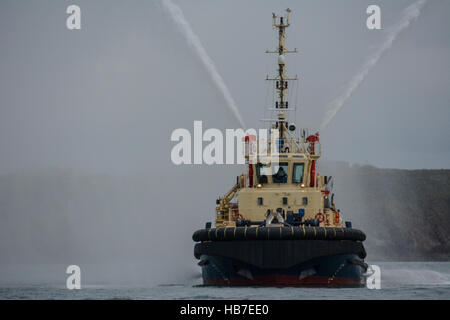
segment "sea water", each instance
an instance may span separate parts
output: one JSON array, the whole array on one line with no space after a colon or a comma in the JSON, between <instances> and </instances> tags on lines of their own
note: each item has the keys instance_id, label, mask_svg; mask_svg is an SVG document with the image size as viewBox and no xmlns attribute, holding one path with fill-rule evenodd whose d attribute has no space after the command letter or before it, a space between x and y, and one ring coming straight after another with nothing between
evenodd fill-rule
<instances>
[{"instance_id":1,"label":"sea water","mask_svg":"<svg viewBox=\"0 0 450 320\"><path fill-rule=\"evenodd\" d=\"M0 299L237 299L241 300L264 299L297 299L301 300L320 299L409 299L450 299L450 262L373 262L381 268L381 289L355 288L281 288L259 287L206 287L201 285L201 276L187 283L167 283L149 287L111 286L88 284L84 284L80 290L69 290L65 287L48 284L36 285L4 285L0 287Z\"/></svg>"}]
</instances>

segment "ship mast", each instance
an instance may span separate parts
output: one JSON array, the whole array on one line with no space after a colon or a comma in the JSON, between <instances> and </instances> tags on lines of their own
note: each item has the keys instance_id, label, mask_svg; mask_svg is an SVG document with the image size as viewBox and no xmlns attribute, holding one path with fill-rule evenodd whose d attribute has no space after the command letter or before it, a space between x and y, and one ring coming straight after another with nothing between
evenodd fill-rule
<instances>
[{"instance_id":1,"label":"ship mast","mask_svg":"<svg viewBox=\"0 0 450 320\"><path fill-rule=\"evenodd\" d=\"M290 26L289 19L290 10L289 8L285 11L287 12L286 17L279 17L272 13L273 17L273 27L278 30L278 36L279 38L277 50L271 51L266 50L266 53L278 53L278 75L273 78L266 77L266 80L276 81L276 89L278 92L278 101L275 102L275 109L272 110L278 111L276 123L273 127L279 129L279 135L281 139L286 139L287 121L288 102L286 98L288 87L288 81L293 80L298 80L298 77L292 78L288 78L286 74L287 68L286 70L285 55L287 53L297 53L297 48L290 52L285 45L285 34L286 28Z\"/></svg>"}]
</instances>

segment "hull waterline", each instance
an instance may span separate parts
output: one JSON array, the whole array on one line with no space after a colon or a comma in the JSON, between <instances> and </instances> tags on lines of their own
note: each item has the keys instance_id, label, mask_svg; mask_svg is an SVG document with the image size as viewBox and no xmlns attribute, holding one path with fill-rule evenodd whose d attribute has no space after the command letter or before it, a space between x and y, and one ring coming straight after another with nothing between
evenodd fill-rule
<instances>
[{"instance_id":1,"label":"hull waterline","mask_svg":"<svg viewBox=\"0 0 450 320\"><path fill-rule=\"evenodd\" d=\"M357 264L353 261L362 261L357 255L341 255L317 258L299 265L284 269L264 269L253 266L232 259L201 255L203 284L210 286L264 286L287 287L360 287L365 285L365 277L363 276L365 269L362 264Z\"/></svg>"}]
</instances>

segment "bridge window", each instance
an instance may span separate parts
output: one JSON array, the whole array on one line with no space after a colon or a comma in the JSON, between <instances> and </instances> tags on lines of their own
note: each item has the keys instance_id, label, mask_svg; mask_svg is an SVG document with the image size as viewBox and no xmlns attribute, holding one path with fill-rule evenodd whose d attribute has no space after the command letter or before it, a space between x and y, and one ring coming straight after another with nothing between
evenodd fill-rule
<instances>
[{"instance_id":1,"label":"bridge window","mask_svg":"<svg viewBox=\"0 0 450 320\"><path fill-rule=\"evenodd\" d=\"M267 184L268 182L268 177L270 174L271 176L270 171L266 164L259 163L258 162L256 166L257 180L259 184Z\"/></svg>"},{"instance_id":2,"label":"bridge window","mask_svg":"<svg viewBox=\"0 0 450 320\"><path fill-rule=\"evenodd\" d=\"M288 171L288 163L286 162L280 162L280 163L276 165L272 165L273 169L273 182L276 183L287 183Z\"/></svg>"},{"instance_id":3,"label":"bridge window","mask_svg":"<svg viewBox=\"0 0 450 320\"><path fill-rule=\"evenodd\" d=\"M292 182L295 183L302 183L303 181L304 163L294 163L293 169L293 173Z\"/></svg>"}]
</instances>

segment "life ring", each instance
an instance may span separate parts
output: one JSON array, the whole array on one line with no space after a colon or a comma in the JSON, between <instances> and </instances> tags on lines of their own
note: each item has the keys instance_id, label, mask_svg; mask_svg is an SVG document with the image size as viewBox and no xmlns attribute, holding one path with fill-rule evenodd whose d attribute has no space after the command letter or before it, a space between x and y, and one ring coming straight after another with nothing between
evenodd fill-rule
<instances>
[{"instance_id":1,"label":"life ring","mask_svg":"<svg viewBox=\"0 0 450 320\"><path fill-rule=\"evenodd\" d=\"M334 224L340 224L340 219L341 221L340 217L340 213L336 211L334 213Z\"/></svg>"},{"instance_id":2,"label":"life ring","mask_svg":"<svg viewBox=\"0 0 450 320\"><path fill-rule=\"evenodd\" d=\"M324 214L319 212L319 213L316 214L315 219L318 219L320 223L321 222L324 222L325 218Z\"/></svg>"},{"instance_id":3,"label":"life ring","mask_svg":"<svg viewBox=\"0 0 450 320\"><path fill-rule=\"evenodd\" d=\"M235 212L234 211L233 216L234 221L239 220L244 220L244 218L239 212Z\"/></svg>"}]
</instances>

